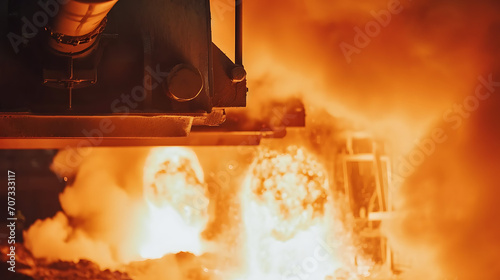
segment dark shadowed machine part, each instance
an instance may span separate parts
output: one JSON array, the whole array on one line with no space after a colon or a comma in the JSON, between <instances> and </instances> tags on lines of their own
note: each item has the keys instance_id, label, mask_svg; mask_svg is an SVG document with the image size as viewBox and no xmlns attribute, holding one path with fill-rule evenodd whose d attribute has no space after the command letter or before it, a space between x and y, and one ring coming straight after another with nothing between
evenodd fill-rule
<instances>
[{"instance_id":1,"label":"dark shadowed machine part","mask_svg":"<svg viewBox=\"0 0 500 280\"><path fill-rule=\"evenodd\" d=\"M211 31L210 0L154 0L146 1L124 0L2 0L0 29L2 33L0 76L0 146L5 149L40 148L57 148L82 145L118 146L151 145L223 145L258 144L261 137L280 137L284 135L284 126L304 126L304 108L300 102L289 102L269 107L269 114L274 115L277 109L286 119L271 123L264 116L251 119L244 110L227 110L246 106L246 74L242 60L242 0L235 1L235 63L212 43Z\"/></svg>"}]
</instances>

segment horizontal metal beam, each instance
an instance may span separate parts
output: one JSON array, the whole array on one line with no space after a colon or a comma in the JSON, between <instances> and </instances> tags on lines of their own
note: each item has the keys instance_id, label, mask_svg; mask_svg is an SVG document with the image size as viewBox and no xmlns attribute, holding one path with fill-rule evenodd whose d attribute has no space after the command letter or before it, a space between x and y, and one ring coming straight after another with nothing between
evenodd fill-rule
<instances>
[{"instance_id":1,"label":"horizontal metal beam","mask_svg":"<svg viewBox=\"0 0 500 280\"><path fill-rule=\"evenodd\" d=\"M240 145L259 145L262 138L281 138L285 136L287 127L301 127L305 125L305 113L302 103L290 102L286 104L267 104L267 110L257 116L248 114L248 110L242 109L235 109L228 111L226 116L225 110L215 108L211 113L171 114L122 114L100 115L36 115L28 113L0 113L0 149L57 149L69 147L102 146L208 146L221 145L231 146Z\"/></svg>"},{"instance_id":2,"label":"horizontal metal beam","mask_svg":"<svg viewBox=\"0 0 500 280\"><path fill-rule=\"evenodd\" d=\"M389 220L393 218L394 218L394 213L388 212L370 212L368 215L368 220L372 221L376 221Z\"/></svg>"},{"instance_id":3,"label":"horizontal metal beam","mask_svg":"<svg viewBox=\"0 0 500 280\"><path fill-rule=\"evenodd\" d=\"M375 155L370 153L366 153L362 154L356 154L350 155L348 154L343 156L344 160L345 160L348 162L371 162L375 160ZM384 161L388 161L389 160L388 156L380 156L380 160Z\"/></svg>"},{"instance_id":4,"label":"horizontal metal beam","mask_svg":"<svg viewBox=\"0 0 500 280\"><path fill-rule=\"evenodd\" d=\"M262 138L274 138L273 132L217 132L212 133L204 132L191 132L189 136L183 137L145 138L122 138L118 137L94 138L83 138L85 137L76 138L0 138L0 149L52 149L75 148L89 147L140 146L248 146L259 145Z\"/></svg>"},{"instance_id":5,"label":"horizontal metal beam","mask_svg":"<svg viewBox=\"0 0 500 280\"><path fill-rule=\"evenodd\" d=\"M248 126L242 127L232 120L218 126L211 126L219 123L226 117L223 113L215 111L211 114L197 116L145 115L73 116L51 116L20 114L0 115L0 149L58 149L70 147L147 146L236 146L259 145L262 138L279 138L285 136L286 130L258 129L262 126L257 122L258 127Z\"/></svg>"},{"instance_id":6,"label":"horizontal metal beam","mask_svg":"<svg viewBox=\"0 0 500 280\"><path fill-rule=\"evenodd\" d=\"M190 116L153 115L148 116L142 115L102 115L96 116L74 115L41 115L19 114L4 114L0 116L0 138L58 138L71 137L76 138L81 137L85 138L100 137L180 137L187 136L191 128L194 118Z\"/></svg>"}]
</instances>

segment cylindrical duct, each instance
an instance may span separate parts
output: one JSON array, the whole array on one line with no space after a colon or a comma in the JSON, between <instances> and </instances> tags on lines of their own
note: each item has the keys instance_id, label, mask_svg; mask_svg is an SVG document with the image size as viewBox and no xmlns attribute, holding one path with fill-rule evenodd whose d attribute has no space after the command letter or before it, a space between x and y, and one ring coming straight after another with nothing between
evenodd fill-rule
<instances>
[{"instance_id":1,"label":"cylindrical duct","mask_svg":"<svg viewBox=\"0 0 500 280\"><path fill-rule=\"evenodd\" d=\"M67 0L59 7L59 11L50 24L50 32L53 39L49 41L49 44L54 50L65 53L76 53L86 49L94 43L98 35L105 25L105 17L118 0Z\"/></svg>"}]
</instances>

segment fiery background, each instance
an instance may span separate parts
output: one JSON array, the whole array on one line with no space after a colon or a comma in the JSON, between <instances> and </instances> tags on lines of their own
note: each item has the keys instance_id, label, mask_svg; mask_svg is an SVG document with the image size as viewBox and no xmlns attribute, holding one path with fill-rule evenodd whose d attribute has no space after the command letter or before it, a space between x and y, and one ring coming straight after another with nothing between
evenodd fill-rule
<instances>
[{"instance_id":1,"label":"fiery background","mask_svg":"<svg viewBox=\"0 0 500 280\"><path fill-rule=\"evenodd\" d=\"M396 189L397 218L385 226L390 242L406 254L414 257L413 270L406 275L413 279L498 279L500 275L498 263L500 242L498 171L500 167L500 130L498 110L500 103L498 83L500 79L500 5L498 1L407 0L395 1L379 0L347 1L303 1L294 0L285 2L246 1L245 6L244 62L249 73L250 108L255 108L269 96L300 95L309 106L308 113L312 119L316 111L325 110L332 115L347 118L387 140L397 154L396 170L418 146L420 139L427 139L434 128L443 129L447 140L436 144L435 150L421 163L412 166L410 174L405 173L400 187ZM355 46L356 27L363 30L382 10L387 11L389 5L401 6L400 12L392 15L389 23L379 31L359 53L352 54L350 64L339 46L344 42ZM230 47L230 32L224 22L231 20L231 12L213 8L213 16L215 41ZM497 83L487 100L480 100L477 105L470 101L476 92L480 75ZM470 108L460 113L457 106Z\"/></svg>"},{"instance_id":2,"label":"fiery background","mask_svg":"<svg viewBox=\"0 0 500 280\"><path fill-rule=\"evenodd\" d=\"M138 279L154 279L161 276L184 280L188 268L201 266L212 275L243 280L242 271L231 271L231 266L250 268L246 276L262 279L262 272L276 273L272 269L251 261L245 262L245 255L256 262L270 258L248 250L248 244L264 247L272 243L278 252L284 252L277 244L299 238L296 254L312 254L315 245L299 240L321 237L329 231L331 225L315 229L313 220L324 218L323 201L336 205L331 190L322 185L328 178L327 170L330 150L325 146L344 125L369 132L386 142L391 149L394 160L395 181L391 189L396 203L392 218L383 222L383 231L392 247L411 259L411 268L402 275L402 279L468 279L500 280L499 252L500 244L499 186L500 156L500 59L500 2L492 0L473 1L431 0L311 1L286 1L244 1L244 62L249 81L249 110L258 115L263 104L271 100L298 97L305 103L307 111L307 132L266 144L276 155L264 157L257 148L226 147L176 151L162 156L159 149L155 154L148 148L93 149L79 166L70 170L58 170L56 163L66 161L64 150L55 159L53 171L72 179L60 197L63 212L50 219L37 222L25 233L26 245L35 256L71 260L87 258L102 266L125 270ZM265 183L267 161L273 162L272 158L300 157L297 150L285 151L291 142L306 149L315 159L302 164L301 168L313 170L311 185L304 185L305 197L295 192L293 198L311 201L304 208L311 225L283 218L297 210L293 200L271 208L281 220L277 231L249 227L245 204L240 201L240 191L253 190L254 200L264 202L282 194L282 186L273 182ZM188 241L174 251L169 244L162 244L147 234L155 211L166 213L172 209L191 222L166 223L168 227L185 229L177 234ZM215 43L225 50L232 50L233 0L213 0L212 5L213 35ZM354 248L348 233L333 224L337 231L334 240L343 240L331 257L331 267L349 267ZM306 237L298 237L283 229L295 222L305 229ZM267 236L267 243L255 244L247 237L254 233ZM175 199L169 196L174 188L190 188L182 198ZM164 186L151 183L162 178L183 183ZM385 23L368 35L366 30L384 16ZM331 209L327 216L340 223L339 209ZM287 176L275 177L284 182L300 173L298 167ZM247 176L262 180L261 190ZM193 201L194 209L185 209L184 200ZM346 56L346 43L357 50ZM151 156L160 158L151 168ZM172 255L182 251L190 251L182 257ZM357 270L351 277L365 277ZM366 34L361 46L359 32ZM153 172L148 178L144 169ZM278 262L274 268L285 265Z\"/></svg>"}]
</instances>

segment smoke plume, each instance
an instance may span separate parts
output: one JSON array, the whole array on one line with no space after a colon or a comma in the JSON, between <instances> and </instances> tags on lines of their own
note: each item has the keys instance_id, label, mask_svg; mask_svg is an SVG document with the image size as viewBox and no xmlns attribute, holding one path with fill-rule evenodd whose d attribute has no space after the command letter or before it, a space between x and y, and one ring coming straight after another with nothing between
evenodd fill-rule
<instances>
[{"instance_id":1,"label":"smoke plume","mask_svg":"<svg viewBox=\"0 0 500 280\"><path fill-rule=\"evenodd\" d=\"M414 172L397 192L397 218L385 227L391 243L412 261L413 269L406 275L418 279L499 279L498 258L500 227L498 211L498 184L500 128L498 124L500 62L498 54L500 43L500 2L491 0L473 1L431 0L321 1L262 1L244 1L244 63L248 73L250 109L257 107L271 97L301 96L309 108L308 115L314 117L314 108L326 109L331 115L356 121L375 133L384 136L400 156L410 155L417 148L414 141L431 137L433 129L439 128L446 140L436 145L423 161L411 167ZM231 14L222 8L224 0L216 0L212 11L215 41L225 49L232 49ZM477 86L481 84L478 76L496 83L490 97L474 102ZM341 49L347 44L356 50L350 53Z\"/></svg>"},{"instance_id":2,"label":"smoke plume","mask_svg":"<svg viewBox=\"0 0 500 280\"><path fill-rule=\"evenodd\" d=\"M51 261L62 260L76 261L80 259L89 259L104 267L115 267L119 264L140 259L138 247L140 241L137 237L145 236L141 233L143 220L146 215L142 191L142 171L146 149L114 149L100 148L89 150L86 157L78 161L68 161L68 154L72 150L62 151L56 156L53 165L54 171L62 176L66 176L70 183L60 195L60 200L63 211L58 213L52 218L44 220L39 220L24 233L25 244L35 257L43 257Z\"/></svg>"}]
</instances>

